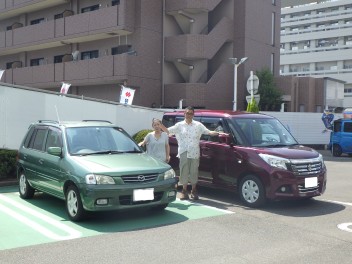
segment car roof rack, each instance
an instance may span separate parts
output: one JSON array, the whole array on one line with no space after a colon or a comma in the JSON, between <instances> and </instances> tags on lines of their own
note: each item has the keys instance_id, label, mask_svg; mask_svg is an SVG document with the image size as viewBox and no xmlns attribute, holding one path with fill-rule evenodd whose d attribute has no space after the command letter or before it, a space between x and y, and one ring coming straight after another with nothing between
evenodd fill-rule
<instances>
[{"instance_id":1,"label":"car roof rack","mask_svg":"<svg viewBox=\"0 0 352 264\"><path fill-rule=\"evenodd\" d=\"M38 123L52 123L59 124L59 122L55 120L38 120Z\"/></svg>"},{"instance_id":2,"label":"car roof rack","mask_svg":"<svg viewBox=\"0 0 352 264\"><path fill-rule=\"evenodd\" d=\"M82 120L82 122L105 122L111 124L112 124L110 121L106 120Z\"/></svg>"}]
</instances>

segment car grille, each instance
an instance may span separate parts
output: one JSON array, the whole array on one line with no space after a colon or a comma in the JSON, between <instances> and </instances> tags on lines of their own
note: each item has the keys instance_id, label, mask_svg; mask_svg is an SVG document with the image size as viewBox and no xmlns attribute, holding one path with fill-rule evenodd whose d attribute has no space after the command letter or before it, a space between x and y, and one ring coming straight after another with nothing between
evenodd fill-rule
<instances>
[{"instance_id":1,"label":"car grille","mask_svg":"<svg viewBox=\"0 0 352 264\"><path fill-rule=\"evenodd\" d=\"M154 195L154 200L141 201L133 202L133 198L132 195L127 195L121 196L119 197L119 201L121 205L132 205L145 204L153 202L160 201L161 200L163 196L163 192L155 192Z\"/></svg>"},{"instance_id":2,"label":"car grille","mask_svg":"<svg viewBox=\"0 0 352 264\"><path fill-rule=\"evenodd\" d=\"M304 160L291 160L291 164L288 165L289 170L293 172L296 176L301 176L312 175L320 173L322 169L322 163L320 160L316 159L308 159Z\"/></svg>"},{"instance_id":3,"label":"car grille","mask_svg":"<svg viewBox=\"0 0 352 264\"><path fill-rule=\"evenodd\" d=\"M153 174L145 175L139 174L141 175L129 175L123 176L121 177L125 184L126 183L143 183L152 182L157 180L158 174Z\"/></svg>"},{"instance_id":4,"label":"car grille","mask_svg":"<svg viewBox=\"0 0 352 264\"><path fill-rule=\"evenodd\" d=\"M318 186L314 187L305 188L304 185L305 184L299 184L298 187L299 193L304 193L316 191L319 189L319 183L318 181Z\"/></svg>"}]
</instances>

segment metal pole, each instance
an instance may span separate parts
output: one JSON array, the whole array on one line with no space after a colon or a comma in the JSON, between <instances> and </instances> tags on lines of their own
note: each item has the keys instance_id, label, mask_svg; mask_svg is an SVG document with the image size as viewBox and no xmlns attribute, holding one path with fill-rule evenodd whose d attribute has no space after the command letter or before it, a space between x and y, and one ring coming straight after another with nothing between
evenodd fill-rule
<instances>
[{"instance_id":1,"label":"metal pole","mask_svg":"<svg viewBox=\"0 0 352 264\"><path fill-rule=\"evenodd\" d=\"M237 111L237 68L238 66L235 62L234 67L234 94L233 107L233 111Z\"/></svg>"}]
</instances>

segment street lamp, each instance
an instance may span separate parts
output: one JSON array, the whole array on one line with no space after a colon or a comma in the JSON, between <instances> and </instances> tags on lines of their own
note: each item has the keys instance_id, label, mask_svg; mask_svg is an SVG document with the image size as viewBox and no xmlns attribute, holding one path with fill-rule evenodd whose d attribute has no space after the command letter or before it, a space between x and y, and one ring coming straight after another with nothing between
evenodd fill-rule
<instances>
[{"instance_id":1,"label":"street lamp","mask_svg":"<svg viewBox=\"0 0 352 264\"><path fill-rule=\"evenodd\" d=\"M243 57L237 64L237 58L229 58L229 60L234 66L234 92L233 107L233 111L236 111L237 109L237 68L249 58L247 57Z\"/></svg>"}]
</instances>

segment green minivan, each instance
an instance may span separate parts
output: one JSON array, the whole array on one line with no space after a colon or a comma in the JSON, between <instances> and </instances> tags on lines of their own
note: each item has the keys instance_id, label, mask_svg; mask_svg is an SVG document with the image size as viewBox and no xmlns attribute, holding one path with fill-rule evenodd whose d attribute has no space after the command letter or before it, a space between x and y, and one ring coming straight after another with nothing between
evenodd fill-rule
<instances>
[{"instance_id":1,"label":"green minivan","mask_svg":"<svg viewBox=\"0 0 352 264\"><path fill-rule=\"evenodd\" d=\"M174 170L167 164L153 158L144 152L128 134L125 130L107 121L87 120L75 122L60 122L44 120L31 124L18 151L17 174L19 181L19 191L21 198L26 199L34 198L35 191L43 192L64 200L69 219L73 221L79 221L83 219L87 211L97 211L120 210L145 207L161 210L165 209L169 203L175 201L177 192L176 187L177 181Z\"/></svg>"}]
</instances>

